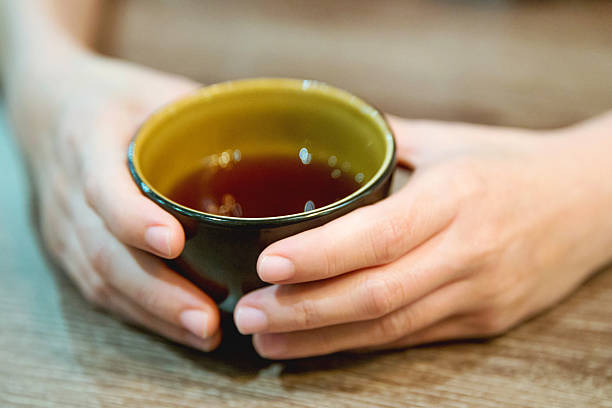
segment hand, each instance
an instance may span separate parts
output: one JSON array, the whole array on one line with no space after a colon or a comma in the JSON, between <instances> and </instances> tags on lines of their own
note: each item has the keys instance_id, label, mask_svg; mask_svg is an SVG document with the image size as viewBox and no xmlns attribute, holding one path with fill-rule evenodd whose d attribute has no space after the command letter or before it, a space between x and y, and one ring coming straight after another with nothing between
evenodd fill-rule
<instances>
[{"instance_id":1,"label":"hand","mask_svg":"<svg viewBox=\"0 0 612 408\"><path fill-rule=\"evenodd\" d=\"M184 246L184 233L178 221L140 193L129 174L126 157L127 147L138 125L156 108L199 86L195 83L150 70L92 56L79 56L73 63L63 65L56 75L48 72L29 87L13 91L11 104L18 132L21 136L32 167L43 238L53 257L68 273L89 301L132 322L145 327L173 340L203 350L212 350L220 342L219 316L215 303L192 284L171 270L157 257L170 258L178 256Z\"/></svg>"},{"instance_id":2,"label":"hand","mask_svg":"<svg viewBox=\"0 0 612 408\"><path fill-rule=\"evenodd\" d=\"M368 350L394 348L450 339L485 337L503 333L513 326L559 301L581 283L597 266L609 259L612 247L611 192L589 154L582 150L580 136L589 126L542 132L461 124L391 120L397 136L399 162L417 169L405 187L384 201L357 210L337 220L270 245L259 257L257 268L260 279L274 284L245 295L238 303L234 316L238 329L244 334L254 333L253 342L260 355L270 358L291 358L318 355L344 350Z\"/></svg>"}]
</instances>

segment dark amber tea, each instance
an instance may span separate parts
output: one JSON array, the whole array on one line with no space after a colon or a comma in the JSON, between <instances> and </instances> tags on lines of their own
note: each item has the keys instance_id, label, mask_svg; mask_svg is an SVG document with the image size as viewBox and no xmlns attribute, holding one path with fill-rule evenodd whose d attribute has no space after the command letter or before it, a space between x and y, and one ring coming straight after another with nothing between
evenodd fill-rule
<instances>
[{"instance_id":1,"label":"dark amber tea","mask_svg":"<svg viewBox=\"0 0 612 408\"><path fill-rule=\"evenodd\" d=\"M364 176L360 173L350 173L336 165L336 160L333 155L328 162L317 162L311 159L310 154L301 152L299 157L272 156L254 157L240 157L238 150L208 158L203 166L179 181L169 195L172 200L186 207L209 213L226 216L254 218L280 216L299 213L322 207L344 198L358 189L363 182Z\"/></svg>"}]
</instances>

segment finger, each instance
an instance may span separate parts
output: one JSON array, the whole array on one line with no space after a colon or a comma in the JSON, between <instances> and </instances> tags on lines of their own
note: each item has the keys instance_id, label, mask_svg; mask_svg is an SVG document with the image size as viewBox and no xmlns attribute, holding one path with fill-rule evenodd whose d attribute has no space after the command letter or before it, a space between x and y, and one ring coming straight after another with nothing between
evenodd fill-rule
<instances>
[{"instance_id":1,"label":"finger","mask_svg":"<svg viewBox=\"0 0 612 408\"><path fill-rule=\"evenodd\" d=\"M236 325L242 334L289 332L379 318L414 302L439 288L460 279L463 272L454 262L450 252L447 259L441 260L431 254L445 251L444 240L436 240L390 265L359 271L323 281L303 284L270 286L256 290L246 295L238 302L234 314Z\"/></svg>"},{"instance_id":2,"label":"finger","mask_svg":"<svg viewBox=\"0 0 612 408\"><path fill-rule=\"evenodd\" d=\"M79 266L79 259L73 255L79 247L74 232L70 227L67 216L60 208L56 200L43 190L40 200L40 225L41 235L46 246L54 262L64 270L76 285L81 293L85 294L91 286L87 275Z\"/></svg>"},{"instance_id":3,"label":"finger","mask_svg":"<svg viewBox=\"0 0 612 408\"><path fill-rule=\"evenodd\" d=\"M390 115L386 115L394 131L395 136L398 164L413 168L419 168L429 164L460 155L466 151L495 152L501 148L507 151L510 141L521 141L515 145L518 149L525 144L524 131L518 132L514 128L493 127L484 125L455 122L448 122L424 120L412 120L404 119ZM494 131L495 137L491 137Z\"/></svg>"},{"instance_id":4,"label":"finger","mask_svg":"<svg viewBox=\"0 0 612 408\"><path fill-rule=\"evenodd\" d=\"M111 312L129 323L146 328L176 342L205 351L210 351L217 347L221 339L220 331L215 332L213 336L206 338L199 337L181 327L176 326L158 318L123 296L119 291L104 284L100 277L95 274L80 247L75 234L71 234L68 244L68 255L65 259L64 267L69 275L75 282L84 296L92 303L101 308Z\"/></svg>"},{"instance_id":5,"label":"finger","mask_svg":"<svg viewBox=\"0 0 612 408\"><path fill-rule=\"evenodd\" d=\"M219 344L221 340L221 332L217 331L212 337L204 338L195 335L191 332L164 321L149 313L133 302L123 296L117 291L111 288L112 294L110 294L108 303L106 308L115 314L131 323L149 330L178 343L192 347L207 352L215 349Z\"/></svg>"},{"instance_id":6,"label":"finger","mask_svg":"<svg viewBox=\"0 0 612 408\"><path fill-rule=\"evenodd\" d=\"M179 343L205 351L213 350L218 346L221 340L221 333L218 329L211 337L203 338L183 328L167 322L151 314L135 303L124 297L119 291L105 284L95 272L86 257L77 238L77 234L70 230L69 224L63 223L68 226L63 232L72 232L66 235L67 239L67 254L64 258L64 266L68 274L75 282L85 297L92 303L115 314L131 323L148 329Z\"/></svg>"},{"instance_id":7,"label":"finger","mask_svg":"<svg viewBox=\"0 0 612 408\"><path fill-rule=\"evenodd\" d=\"M442 122L423 120L410 120L404 119L391 115L385 115L394 131L396 142L397 159L399 164L413 168L418 168L432 161L440 155L454 149L458 143L465 142L465 140L457 135L458 124L450 122Z\"/></svg>"},{"instance_id":8,"label":"finger","mask_svg":"<svg viewBox=\"0 0 612 408\"><path fill-rule=\"evenodd\" d=\"M449 195L441 196L439 186L430 185L426 179L416 177L398 193L378 203L354 211L321 227L306 231L272 244L261 253L257 265L257 271L262 280L272 283L295 283L326 279L356 270L392 262L423 243L440 232L452 222L456 209ZM449 191L449 186L444 186L445 190Z\"/></svg>"},{"instance_id":9,"label":"finger","mask_svg":"<svg viewBox=\"0 0 612 408\"><path fill-rule=\"evenodd\" d=\"M135 129L132 116L124 114L117 114L97 126L97 135L86 165L84 184L85 198L92 209L97 212L108 228L121 242L166 258L173 258L179 255L184 245L184 233L180 224L175 218L141 193L129 173L126 156L128 142ZM125 132L125 136L117 136L112 133Z\"/></svg>"},{"instance_id":10,"label":"finger","mask_svg":"<svg viewBox=\"0 0 612 408\"><path fill-rule=\"evenodd\" d=\"M400 338L392 342L366 347L361 347L351 350L355 352L371 352L381 350L387 350L398 349L425 344L454 340L483 338L488 336L481 332L471 324L470 319L463 316L453 316L442 321Z\"/></svg>"},{"instance_id":11,"label":"finger","mask_svg":"<svg viewBox=\"0 0 612 408\"><path fill-rule=\"evenodd\" d=\"M165 258L176 258L181 252L184 245L184 232L179 222L171 215L141 193L130 176L124 160L106 161L106 166L87 180L85 190L87 202L91 207L102 219L107 227L121 242Z\"/></svg>"},{"instance_id":12,"label":"finger","mask_svg":"<svg viewBox=\"0 0 612 408\"><path fill-rule=\"evenodd\" d=\"M72 201L75 195L74 191L71 191L63 173L54 170L51 175L51 183L42 183L40 200L41 216L40 224L41 233L46 245L54 259L67 273L85 297L92 303L101 303L96 301L104 291L99 277L91 270L85 258L71 219L74 207Z\"/></svg>"},{"instance_id":13,"label":"finger","mask_svg":"<svg viewBox=\"0 0 612 408\"><path fill-rule=\"evenodd\" d=\"M160 319L189 331L201 338L212 337L219 327L219 315L215 303L193 284L170 269L158 259L138 250L129 248L117 241L104 227L91 211L87 215L87 209L84 205L76 232L87 258L95 272L99 275L105 284L112 287L148 312Z\"/></svg>"},{"instance_id":14,"label":"finger","mask_svg":"<svg viewBox=\"0 0 612 408\"><path fill-rule=\"evenodd\" d=\"M376 319L309 330L286 333L256 334L253 339L256 350L263 356L269 358L293 358L327 354L344 350L389 343L429 326L467 308L467 299L463 282L458 282L446 286L413 303L383 317Z\"/></svg>"},{"instance_id":15,"label":"finger","mask_svg":"<svg viewBox=\"0 0 612 408\"><path fill-rule=\"evenodd\" d=\"M58 202L58 200L52 190L52 183L41 183L41 187L39 190L37 219L40 229L41 237L52 259L57 262L62 262L62 255L65 251L66 247L66 238L67 238L65 217L61 207Z\"/></svg>"},{"instance_id":16,"label":"finger","mask_svg":"<svg viewBox=\"0 0 612 408\"><path fill-rule=\"evenodd\" d=\"M140 124L153 110L166 103L198 88L200 84L178 77L169 77L159 80L157 71L144 71L136 73L141 76L150 75L151 85L137 102L107 106L94 122L96 133L89 148L84 154L87 158L84 166L84 189L87 202L101 217L111 232L123 242L129 245L166 258L173 258L179 255L184 245L184 235L181 225L175 218L144 196L140 192L129 174L126 157L129 142Z\"/></svg>"}]
</instances>

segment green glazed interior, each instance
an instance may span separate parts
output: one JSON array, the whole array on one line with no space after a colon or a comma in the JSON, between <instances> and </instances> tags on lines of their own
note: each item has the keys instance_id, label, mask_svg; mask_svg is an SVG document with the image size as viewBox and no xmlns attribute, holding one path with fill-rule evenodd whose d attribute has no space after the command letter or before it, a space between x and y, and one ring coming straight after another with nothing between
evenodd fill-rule
<instances>
[{"instance_id":1,"label":"green glazed interior","mask_svg":"<svg viewBox=\"0 0 612 408\"><path fill-rule=\"evenodd\" d=\"M337 168L355 175L362 172L363 178L360 188L348 197L311 212L320 212L349 201L373 186L392 165L394 157L394 143L391 131L380 113L360 99L346 92L315 81L284 79L254 79L223 83L206 87L163 108L150 117L137 133L130 147L129 159L132 172L143 191L162 204L171 204L173 208L187 215L205 215L210 219L227 220L234 218L203 213L182 206L168 199L167 195L181 179L208 161L233 160L237 157L280 156L298 156L307 152L313 161L321 161L330 165L330 171ZM295 213L269 219L295 216Z\"/></svg>"}]
</instances>

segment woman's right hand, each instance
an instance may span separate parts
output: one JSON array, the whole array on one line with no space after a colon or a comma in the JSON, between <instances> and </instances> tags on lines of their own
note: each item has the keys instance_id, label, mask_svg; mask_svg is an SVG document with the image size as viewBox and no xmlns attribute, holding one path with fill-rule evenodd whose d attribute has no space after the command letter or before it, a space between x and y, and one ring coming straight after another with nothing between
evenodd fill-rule
<instances>
[{"instance_id":1,"label":"woman's right hand","mask_svg":"<svg viewBox=\"0 0 612 408\"><path fill-rule=\"evenodd\" d=\"M25 76L9 90L9 109L31 166L43 238L53 257L70 276L87 299L100 307L173 340L206 351L214 349L220 343L219 314L214 302L191 283L167 267L159 257L170 259L179 255L184 245L184 232L176 219L141 194L129 174L126 159L128 145L138 125L156 108L198 87L196 83L148 69L88 54L76 54L71 61L55 70L40 70L44 75Z\"/></svg>"}]
</instances>

